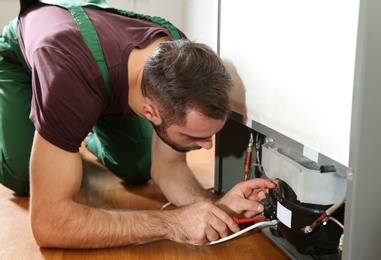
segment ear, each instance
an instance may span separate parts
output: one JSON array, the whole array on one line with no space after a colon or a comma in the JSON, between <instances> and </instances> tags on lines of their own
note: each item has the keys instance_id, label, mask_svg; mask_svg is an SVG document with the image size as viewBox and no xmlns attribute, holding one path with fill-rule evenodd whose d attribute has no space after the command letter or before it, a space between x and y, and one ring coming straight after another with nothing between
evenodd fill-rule
<instances>
[{"instance_id":1,"label":"ear","mask_svg":"<svg viewBox=\"0 0 381 260\"><path fill-rule=\"evenodd\" d=\"M154 102L150 99L146 97L144 99L145 101L143 107L143 112L146 119L150 121L154 124L156 125L160 125L162 122L162 120L157 106L155 102Z\"/></svg>"}]
</instances>

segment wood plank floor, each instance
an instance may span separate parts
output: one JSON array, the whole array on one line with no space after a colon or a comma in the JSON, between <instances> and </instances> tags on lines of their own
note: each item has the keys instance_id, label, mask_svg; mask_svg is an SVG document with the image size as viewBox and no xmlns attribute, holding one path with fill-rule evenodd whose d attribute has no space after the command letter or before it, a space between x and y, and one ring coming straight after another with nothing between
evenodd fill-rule
<instances>
[{"instance_id":1,"label":"wood plank floor","mask_svg":"<svg viewBox=\"0 0 381 260\"><path fill-rule=\"evenodd\" d=\"M259 260L264 259L268 260L275 259L280 260L289 258L263 234L256 229L229 241L211 246L198 247L167 241L163 241L144 245L107 249L85 250L43 249L36 245L32 235L29 223L29 199L25 197L20 197L4 187L0 183L0 259L10 259L14 260L25 259L154 259L255 259ZM83 183L76 201L96 207L131 208L159 208L167 202L160 190L151 182L143 185L124 185L120 180L103 168L89 152L82 148L84 171ZM206 187L211 187L213 183L213 153L206 151L190 152L188 157L190 166L202 184Z\"/></svg>"}]
</instances>

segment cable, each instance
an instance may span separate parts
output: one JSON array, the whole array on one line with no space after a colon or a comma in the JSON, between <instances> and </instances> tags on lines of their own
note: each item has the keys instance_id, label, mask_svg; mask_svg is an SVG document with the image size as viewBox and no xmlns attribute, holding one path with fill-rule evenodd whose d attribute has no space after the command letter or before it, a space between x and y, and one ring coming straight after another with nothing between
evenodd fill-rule
<instances>
[{"instance_id":1,"label":"cable","mask_svg":"<svg viewBox=\"0 0 381 260\"><path fill-rule=\"evenodd\" d=\"M278 220L272 220L268 221L264 221L258 222L238 232L231 235L212 242L205 244L208 245L212 245L224 242L234 238L238 236L256 228L262 227L263 228L268 226L272 226L277 224L278 222ZM164 210L172 204L171 202L167 202L167 203L163 205L160 209L160 210ZM257 218L252 218L251 221L261 220L263 219L259 217ZM198 244L195 244L195 246L198 246Z\"/></svg>"},{"instance_id":2,"label":"cable","mask_svg":"<svg viewBox=\"0 0 381 260\"><path fill-rule=\"evenodd\" d=\"M160 209L160 210L164 210L171 205L173 204L171 202L167 202L167 203L163 205Z\"/></svg>"},{"instance_id":3,"label":"cable","mask_svg":"<svg viewBox=\"0 0 381 260\"><path fill-rule=\"evenodd\" d=\"M262 228L264 227L276 225L278 222L278 220L272 220L270 221L265 221L256 223L238 232L231 235L212 242L205 244L208 245L212 245L224 242L234 238L238 236L256 228L262 227Z\"/></svg>"}]
</instances>

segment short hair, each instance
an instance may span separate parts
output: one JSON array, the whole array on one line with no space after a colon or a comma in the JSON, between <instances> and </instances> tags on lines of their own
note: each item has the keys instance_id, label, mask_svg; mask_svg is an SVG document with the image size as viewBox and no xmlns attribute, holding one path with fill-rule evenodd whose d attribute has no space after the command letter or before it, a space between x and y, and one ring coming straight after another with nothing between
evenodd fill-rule
<instances>
[{"instance_id":1,"label":"short hair","mask_svg":"<svg viewBox=\"0 0 381 260\"><path fill-rule=\"evenodd\" d=\"M230 112L230 108L229 95L233 85L232 79L225 67L220 57L207 45L186 40L176 40L162 43L159 46L149 57L146 62L143 70L142 83L142 92L143 96L148 97L158 104L158 108L161 115L168 125L175 123L181 125L186 123L187 109L192 108L210 118L221 120L226 120Z\"/></svg>"}]
</instances>

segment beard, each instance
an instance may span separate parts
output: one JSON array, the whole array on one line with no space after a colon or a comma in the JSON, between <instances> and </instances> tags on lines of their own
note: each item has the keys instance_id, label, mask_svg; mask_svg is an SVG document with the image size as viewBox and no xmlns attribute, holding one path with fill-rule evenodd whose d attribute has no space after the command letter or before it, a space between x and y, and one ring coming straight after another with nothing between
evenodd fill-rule
<instances>
[{"instance_id":1,"label":"beard","mask_svg":"<svg viewBox=\"0 0 381 260\"><path fill-rule=\"evenodd\" d=\"M198 150L202 148L201 146L195 145L182 146L176 143L168 136L167 130L167 126L163 121L160 125L156 125L151 122L152 125L159 138L165 143L173 149L178 152L188 152L194 150Z\"/></svg>"}]
</instances>

